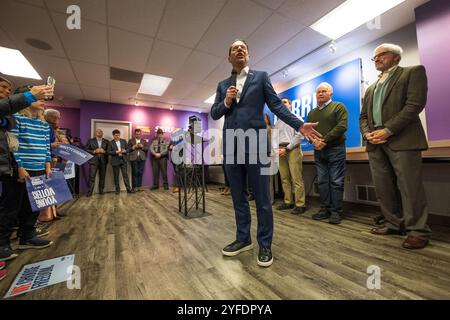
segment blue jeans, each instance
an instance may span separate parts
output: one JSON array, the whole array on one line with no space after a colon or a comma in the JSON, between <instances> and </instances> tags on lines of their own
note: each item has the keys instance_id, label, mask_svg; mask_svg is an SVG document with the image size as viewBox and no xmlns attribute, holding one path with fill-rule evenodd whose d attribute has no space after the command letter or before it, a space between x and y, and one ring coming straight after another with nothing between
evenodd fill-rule
<instances>
[{"instance_id":1,"label":"blue jeans","mask_svg":"<svg viewBox=\"0 0 450 320\"><path fill-rule=\"evenodd\" d=\"M320 196L320 204L322 210L326 210L330 213L343 214L342 206L344 189L346 158L346 151L345 146L334 146L320 151L316 150L314 152L314 158L316 166L318 179L318 185Z\"/></svg>"}]
</instances>

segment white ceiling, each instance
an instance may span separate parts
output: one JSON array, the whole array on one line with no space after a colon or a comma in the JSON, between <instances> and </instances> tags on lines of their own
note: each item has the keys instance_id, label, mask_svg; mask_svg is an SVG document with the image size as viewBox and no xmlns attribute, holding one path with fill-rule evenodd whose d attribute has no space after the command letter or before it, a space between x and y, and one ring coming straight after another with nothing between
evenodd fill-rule
<instances>
[{"instance_id":1,"label":"white ceiling","mask_svg":"<svg viewBox=\"0 0 450 320\"><path fill-rule=\"evenodd\" d=\"M56 103L66 106L76 107L82 99L98 101L133 104L132 98L136 96L139 84L110 80L110 67L170 77L174 79L163 97L139 95L140 105L152 107L168 108L172 105L178 110L209 111L210 105L203 102L214 93L218 82L229 75L230 67L227 58L229 44L236 38L246 38L250 49L250 66L270 73L275 84L289 81L303 72L316 68L334 58L324 49L316 51L307 66L298 59L326 44L331 40L307 27L345 0L104 0L2 0L2 8L0 12L0 46L20 49L44 79L51 74L56 80ZM408 0L383 18L383 28L374 33L366 28L359 28L342 39L347 51L361 46L401 27L414 20L413 9L427 0ZM80 6L82 19L81 30L69 30L66 26L66 8L74 3ZM35 48L24 42L28 38L39 39L49 44L53 49L47 51ZM34 80L10 77L16 85L37 84ZM275 73L287 66L290 72L287 78Z\"/></svg>"}]
</instances>

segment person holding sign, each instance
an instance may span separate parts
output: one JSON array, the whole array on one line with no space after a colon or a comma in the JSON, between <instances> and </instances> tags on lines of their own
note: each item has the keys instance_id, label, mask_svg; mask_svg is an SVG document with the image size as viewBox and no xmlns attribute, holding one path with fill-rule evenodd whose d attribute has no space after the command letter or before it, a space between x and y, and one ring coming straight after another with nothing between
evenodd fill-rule
<instances>
[{"instance_id":1,"label":"person holding sign","mask_svg":"<svg viewBox=\"0 0 450 320\"><path fill-rule=\"evenodd\" d=\"M10 131L15 134L19 142L19 149L13 153L17 165L12 176L16 177L3 186L16 192L8 194L8 198L3 203L7 206L2 208L0 219L0 260L8 260L18 256L11 250L10 243L10 237L18 215L19 225L18 235L19 237L19 249L41 248L45 248L53 244L53 242L36 237L35 225L39 212L32 210L26 187L25 180L35 176L50 175L52 171L50 165L51 160L50 147L50 132L49 125L38 116L46 103L43 101L38 101L31 104L31 106L14 115L16 127ZM16 93L28 92L31 89L27 86L16 89Z\"/></svg>"}]
</instances>

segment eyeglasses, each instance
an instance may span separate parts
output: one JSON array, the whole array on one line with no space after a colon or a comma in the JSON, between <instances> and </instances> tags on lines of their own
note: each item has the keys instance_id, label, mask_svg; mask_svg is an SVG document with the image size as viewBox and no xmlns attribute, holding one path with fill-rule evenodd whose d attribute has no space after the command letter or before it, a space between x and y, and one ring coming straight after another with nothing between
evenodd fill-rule
<instances>
[{"instance_id":1,"label":"eyeglasses","mask_svg":"<svg viewBox=\"0 0 450 320\"><path fill-rule=\"evenodd\" d=\"M385 51L387 52L383 52L378 54L371 58L372 61L376 61L377 59L382 57L389 53L392 53L389 51Z\"/></svg>"}]
</instances>

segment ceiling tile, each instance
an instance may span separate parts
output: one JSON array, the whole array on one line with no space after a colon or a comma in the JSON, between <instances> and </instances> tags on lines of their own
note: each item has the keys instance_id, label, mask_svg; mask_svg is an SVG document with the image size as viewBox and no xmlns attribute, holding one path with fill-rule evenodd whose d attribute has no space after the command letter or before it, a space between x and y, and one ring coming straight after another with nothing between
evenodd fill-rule
<instances>
[{"instance_id":1,"label":"ceiling tile","mask_svg":"<svg viewBox=\"0 0 450 320\"><path fill-rule=\"evenodd\" d=\"M199 86L191 81L188 81L174 80L170 85L161 99L169 98L173 98L182 99L186 97L188 95Z\"/></svg>"},{"instance_id":2,"label":"ceiling tile","mask_svg":"<svg viewBox=\"0 0 450 320\"><path fill-rule=\"evenodd\" d=\"M9 36L15 43L20 50L24 50L56 56L65 57L64 51L55 29L47 11L41 8L9 0L2 0L0 15L0 28L6 31ZM34 38L48 43L53 48L47 51L33 47L24 41L28 38Z\"/></svg>"},{"instance_id":3,"label":"ceiling tile","mask_svg":"<svg viewBox=\"0 0 450 320\"><path fill-rule=\"evenodd\" d=\"M149 38L132 33L113 28L109 28L110 63L111 66L128 70L139 72L143 72L147 63L153 40Z\"/></svg>"},{"instance_id":4,"label":"ceiling tile","mask_svg":"<svg viewBox=\"0 0 450 320\"><path fill-rule=\"evenodd\" d=\"M46 81L48 76L52 76L56 81L56 87L60 83L68 83L77 84L77 82L71 67L70 63L67 59L56 57L52 57L38 54L34 53L30 53L24 52L25 56L34 67L41 77Z\"/></svg>"},{"instance_id":5,"label":"ceiling tile","mask_svg":"<svg viewBox=\"0 0 450 320\"><path fill-rule=\"evenodd\" d=\"M274 10L278 9L285 0L253 0L256 2L260 4L273 10Z\"/></svg>"},{"instance_id":6,"label":"ceiling tile","mask_svg":"<svg viewBox=\"0 0 450 320\"><path fill-rule=\"evenodd\" d=\"M191 92L186 98L187 99L191 99L202 103L212 95L216 92L216 90L217 86L205 85L200 85Z\"/></svg>"},{"instance_id":7,"label":"ceiling tile","mask_svg":"<svg viewBox=\"0 0 450 320\"><path fill-rule=\"evenodd\" d=\"M45 5L44 0L16 0L16 2L21 2L23 3L32 5L41 7L45 7Z\"/></svg>"},{"instance_id":8,"label":"ceiling tile","mask_svg":"<svg viewBox=\"0 0 450 320\"><path fill-rule=\"evenodd\" d=\"M215 86L217 88L218 83L223 80L229 77L232 69L232 67L228 60L229 59L223 59L222 61L217 68L210 73L202 82L202 84Z\"/></svg>"},{"instance_id":9,"label":"ceiling tile","mask_svg":"<svg viewBox=\"0 0 450 320\"><path fill-rule=\"evenodd\" d=\"M271 69L275 68L280 69L286 66L329 41L328 38L316 32L309 28L306 28L296 36L273 52L268 55L255 65L255 68L264 70L268 65L267 69Z\"/></svg>"},{"instance_id":10,"label":"ceiling tile","mask_svg":"<svg viewBox=\"0 0 450 320\"><path fill-rule=\"evenodd\" d=\"M206 1L202 0L170 0L163 18L160 29L158 33L158 38L182 45L190 48L194 48L208 28L223 6L226 0L210 0Z\"/></svg>"},{"instance_id":11,"label":"ceiling tile","mask_svg":"<svg viewBox=\"0 0 450 320\"><path fill-rule=\"evenodd\" d=\"M278 12L291 19L306 26L309 26L334 9L346 0L287 0L278 10Z\"/></svg>"},{"instance_id":12,"label":"ceiling tile","mask_svg":"<svg viewBox=\"0 0 450 320\"><path fill-rule=\"evenodd\" d=\"M45 0L47 5L50 10L66 14L66 18L70 16L67 13L67 8L71 5L78 5L80 8L81 18L95 21L106 25L106 5L105 0ZM83 30L83 21L81 27Z\"/></svg>"},{"instance_id":13,"label":"ceiling tile","mask_svg":"<svg viewBox=\"0 0 450 320\"><path fill-rule=\"evenodd\" d=\"M177 74L176 79L198 83L202 81L221 63L222 59L202 52L194 51Z\"/></svg>"},{"instance_id":14,"label":"ceiling tile","mask_svg":"<svg viewBox=\"0 0 450 320\"><path fill-rule=\"evenodd\" d=\"M71 61L76 77L78 81L81 85L88 86L92 86L104 88L109 88L110 81L109 78L109 67L106 66L87 63L75 61Z\"/></svg>"},{"instance_id":15,"label":"ceiling tile","mask_svg":"<svg viewBox=\"0 0 450 320\"><path fill-rule=\"evenodd\" d=\"M224 57L228 57L228 48L232 41L238 38L246 38L254 32L272 13L272 11L252 1L230 0L212 24L200 42L197 49L217 56Z\"/></svg>"},{"instance_id":16,"label":"ceiling tile","mask_svg":"<svg viewBox=\"0 0 450 320\"><path fill-rule=\"evenodd\" d=\"M125 1L121 0L108 0L108 21L110 26L115 26L130 31L151 37L155 37L166 2L166 0L129 0Z\"/></svg>"},{"instance_id":17,"label":"ceiling tile","mask_svg":"<svg viewBox=\"0 0 450 320\"><path fill-rule=\"evenodd\" d=\"M7 36L5 32L2 32L4 31L0 29L0 46L4 47L11 48L15 49L16 47L12 40Z\"/></svg>"},{"instance_id":18,"label":"ceiling tile","mask_svg":"<svg viewBox=\"0 0 450 320\"><path fill-rule=\"evenodd\" d=\"M106 88L99 88L91 86L83 86L82 84L81 89L82 91L86 100L98 101L105 102L109 102L110 100L110 90Z\"/></svg>"},{"instance_id":19,"label":"ceiling tile","mask_svg":"<svg viewBox=\"0 0 450 320\"><path fill-rule=\"evenodd\" d=\"M140 82L139 84L122 81L114 80L110 80L110 88L113 90L125 91L134 93L133 94L133 96L136 95L140 86Z\"/></svg>"},{"instance_id":20,"label":"ceiling tile","mask_svg":"<svg viewBox=\"0 0 450 320\"><path fill-rule=\"evenodd\" d=\"M294 21L279 14L274 14L266 21L246 40L249 46L250 52L250 58L254 64L256 63L268 54L272 52L286 42L305 28L303 25L298 24ZM271 39L271 41L267 41L267 39Z\"/></svg>"},{"instance_id":21,"label":"ceiling tile","mask_svg":"<svg viewBox=\"0 0 450 320\"><path fill-rule=\"evenodd\" d=\"M54 90L55 97L57 100L62 99L83 99L83 95L80 89L79 85L74 84L60 83L57 82L55 86L55 92Z\"/></svg>"},{"instance_id":22,"label":"ceiling tile","mask_svg":"<svg viewBox=\"0 0 450 320\"><path fill-rule=\"evenodd\" d=\"M155 40L150 58L144 72L168 77L174 77L186 60L192 51L192 50L159 40Z\"/></svg>"},{"instance_id":23,"label":"ceiling tile","mask_svg":"<svg viewBox=\"0 0 450 320\"><path fill-rule=\"evenodd\" d=\"M58 13L51 13L56 26L64 45L64 47L70 59L80 60L86 62L98 64L108 65L107 29L104 25L94 22L84 21L81 30L70 30L65 27L66 19L65 15Z\"/></svg>"}]
</instances>

